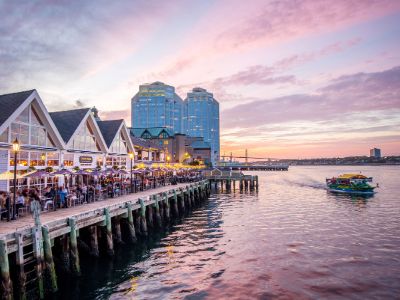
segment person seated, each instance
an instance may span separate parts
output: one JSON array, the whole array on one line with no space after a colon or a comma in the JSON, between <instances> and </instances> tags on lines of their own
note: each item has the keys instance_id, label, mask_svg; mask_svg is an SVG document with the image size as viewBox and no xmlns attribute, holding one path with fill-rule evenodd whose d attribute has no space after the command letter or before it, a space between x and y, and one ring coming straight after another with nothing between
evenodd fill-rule
<instances>
[{"instance_id":1,"label":"person seated","mask_svg":"<svg viewBox=\"0 0 400 300\"><path fill-rule=\"evenodd\" d=\"M19 209L24 207L25 205L25 199L20 191L17 191L16 200L16 215L18 216Z\"/></svg>"},{"instance_id":2,"label":"person seated","mask_svg":"<svg viewBox=\"0 0 400 300\"><path fill-rule=\"evenodd\" d=\"M2 191L0 193L0 220L4 219L2 218L7 218L8 214L8 211L6 199L6 192Z\"/></svg>"}]
</instances>

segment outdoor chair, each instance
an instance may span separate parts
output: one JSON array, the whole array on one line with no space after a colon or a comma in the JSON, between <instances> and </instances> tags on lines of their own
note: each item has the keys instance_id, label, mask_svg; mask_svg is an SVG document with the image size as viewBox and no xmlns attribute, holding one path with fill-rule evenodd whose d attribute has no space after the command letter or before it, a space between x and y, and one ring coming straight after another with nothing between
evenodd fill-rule
<instances>
[{"instance_id":1,"label":"outdoor chair","mask_svg":"<svg viewBox=\"0 0 400 300\"><path fill-rule=\"evenodd\" d=\"M18 210L18 215L19 217L24 216L27 214L28 214L29 210L29 207L27 206L22 206L24 207L19 207Z\"/></svg>"}]
</instances>

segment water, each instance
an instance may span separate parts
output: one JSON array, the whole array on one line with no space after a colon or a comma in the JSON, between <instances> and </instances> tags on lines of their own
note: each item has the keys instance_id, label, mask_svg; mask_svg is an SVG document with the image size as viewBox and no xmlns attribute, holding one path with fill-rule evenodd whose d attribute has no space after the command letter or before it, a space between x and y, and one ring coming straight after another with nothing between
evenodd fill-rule
<instances>
[{"instance_id":1,"label":"water","mask_svg":"<svg viewBox=\"0 0 400 300\"><path fill-rule=\"evenodd\" d=\"M400 216L399 167L328 167L292 167L288 172L258 173L260 180L260 193L223 193L213 194L210 200L171 230L154 237L134 248L126 246L118 250L116 257L112 260L87 261L82 263L83 277L77 282L63 282L63 296L84 299L336 299L399 299L400 291ZM361 171L381 184L377 194L370 198L331 194L325 190L324 178L352 171Z\"/></svg>"}]
</instances>

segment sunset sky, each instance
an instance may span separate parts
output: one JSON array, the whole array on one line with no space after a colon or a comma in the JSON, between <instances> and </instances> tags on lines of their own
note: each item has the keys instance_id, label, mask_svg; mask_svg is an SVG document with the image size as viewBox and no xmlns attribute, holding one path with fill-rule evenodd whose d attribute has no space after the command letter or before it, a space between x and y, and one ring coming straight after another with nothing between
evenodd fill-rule
<instances>
[{"instance_id":1,"label":"sunset sky","mask_svg":"<svg viewBox=\"0 0 400 300\"><path fill-rule=\"evenodd\" d=\"M210 90L220 103L221 133L221 153L243 155L246 147L252 157L295 158L334 156L367 155L372 147L382 148L383 155L400 155L400 1L370 0L348 0L322 1L318 0L242 1L231 0L133 1L14 1L0 0L0 94L36 88L50 111L78 107L97 106L103 119L124 118L130 125L130 100L137 91L139 84L160 81L175 86L182 99L191 88L199 86Z\"/></svg>"}]
</instances>

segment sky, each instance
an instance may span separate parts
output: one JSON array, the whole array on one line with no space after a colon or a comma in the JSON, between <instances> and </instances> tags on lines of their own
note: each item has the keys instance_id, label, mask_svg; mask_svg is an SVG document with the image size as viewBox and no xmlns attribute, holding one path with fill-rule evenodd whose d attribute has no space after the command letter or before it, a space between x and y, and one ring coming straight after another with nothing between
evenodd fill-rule
<instances>
[{"instance_id":1,"label":"sky","mask_svg":"<svg viewBox=\"0 0 400 300\"><path fill-rule=\"evenodd\" d=\"M204 87L220 102L221 153L243 156L246 148L250 156L277 158L311 158L368 155L371 147L381 148L384 155L400 155L400 0L309 0L249 1L235 0L105 1L0 0L0 94L36 88L49 111L95 106L99 109L102 119L124 118L130 126L130 103L140 84L159 81L175 86L178 94L183 98L194 87Z\"/></svg>"}]
</instances>

